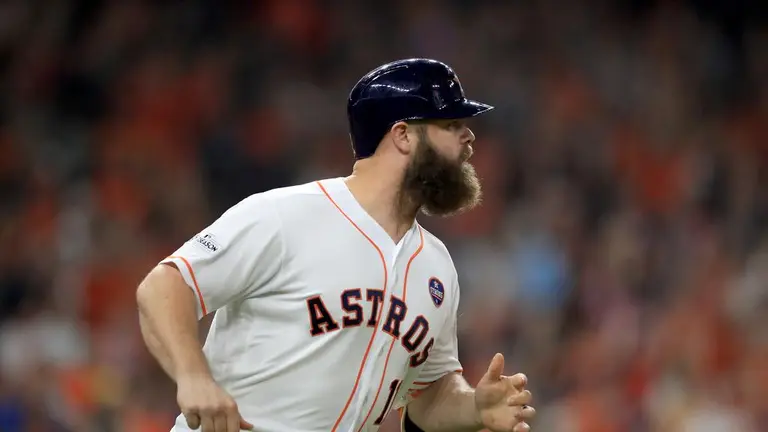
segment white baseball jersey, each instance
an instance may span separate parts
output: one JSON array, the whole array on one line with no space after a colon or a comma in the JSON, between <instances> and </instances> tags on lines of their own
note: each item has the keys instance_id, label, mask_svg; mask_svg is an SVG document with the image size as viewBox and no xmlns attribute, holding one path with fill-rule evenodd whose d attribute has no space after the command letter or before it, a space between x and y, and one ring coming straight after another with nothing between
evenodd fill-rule
<instances>
[{"instance_id":1,"label":"white baseball jersey","mask_svg":"<svg viewBox=\"0 0 768 432\"><path fill-rule=\"evenodd\" d=\"M462 370L457 355L456 318L460 294L455 267L444 244L416 223L397 244L357 202L341 177L255 194L237 204L162 262L175 264L198 299L198 317L217 311L204 348L214 379L237 401L241 415L261 432L342 432L375 431L391 408L404 406L413 392L451 372ZM183 416L178 417L173 431L189 431Z\"/></svg>"}]
</instances>

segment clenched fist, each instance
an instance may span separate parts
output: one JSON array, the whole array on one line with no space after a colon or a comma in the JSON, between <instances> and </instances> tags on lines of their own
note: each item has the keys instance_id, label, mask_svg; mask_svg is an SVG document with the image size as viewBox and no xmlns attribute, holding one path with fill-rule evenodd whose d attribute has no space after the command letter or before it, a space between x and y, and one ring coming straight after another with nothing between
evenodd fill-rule
<instances>
[{"instance_id":1,"label":"clenched fist","mask_svg":"<svg viewBox=\"0 0 768 432\"><path fill-rule=\"evenodd\" d=\"M177 401L189 427L193 429L201 428L201 432L239 432L243 430L253 430L254 426L247 422L241 417L236 403L232 397L228 394L210 377L191 377L178 380Z\"/></svg>"}]
</instances>

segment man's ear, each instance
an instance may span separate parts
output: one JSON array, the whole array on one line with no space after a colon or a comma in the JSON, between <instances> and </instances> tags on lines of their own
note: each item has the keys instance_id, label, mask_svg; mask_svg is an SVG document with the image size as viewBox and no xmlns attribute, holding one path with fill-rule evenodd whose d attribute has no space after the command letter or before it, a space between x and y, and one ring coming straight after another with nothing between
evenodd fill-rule
<instances>
[{"instance_id":1,"label":"man's ear","mask_svg":"<svg viewBox=\"0 0 768 432\"><path fill-rule=\"evenodd\" d=\"M405 122L401 121L394 124L390 130L390 136L397 151L404 155L410 154L414 149L417 140L412 127Z\"/></svg>"}]
</instances>

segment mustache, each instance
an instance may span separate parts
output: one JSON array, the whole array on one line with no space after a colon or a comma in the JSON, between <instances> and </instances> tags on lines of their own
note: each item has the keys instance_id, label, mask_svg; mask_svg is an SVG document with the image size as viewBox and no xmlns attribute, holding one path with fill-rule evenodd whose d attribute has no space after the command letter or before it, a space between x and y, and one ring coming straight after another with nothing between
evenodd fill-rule
<instances>
[{"instance_id":1,"label":"mustache","mask_svg":"<svg viewBox=\"0 0 768 432\"><path fill-rule=\"evenodd\" d=\"M464 162L468 161L472 156L474 153L473 147L471 145L467 145L462 151L461 156L461 161Z\"/></svg>"}]
</instances>

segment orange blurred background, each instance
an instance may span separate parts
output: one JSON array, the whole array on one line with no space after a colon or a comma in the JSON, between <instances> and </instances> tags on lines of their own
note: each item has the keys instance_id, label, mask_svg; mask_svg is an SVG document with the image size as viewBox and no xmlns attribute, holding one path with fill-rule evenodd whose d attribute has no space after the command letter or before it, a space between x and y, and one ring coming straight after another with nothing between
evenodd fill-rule
<instances>
[{"instance_id":1,"label":"orange blurred background","mask_svg":"<svg viewBox=\"0 0 768 432\"><path fill-rule=\"evenodd\" d=\"M145 349L138 331L134 290L148 269L230 206L249 194L318 178L347 175L353 162L346 131L346 96L357 78L379 64L399 58L422 56L440 59L455 67L468 94L498 108L471 124L478 138L473 159L485 185L485 205L470 214L446 220L423 219L423 224L447 242L458 267L463 295L459 322L461 355L469 381L476 382L495 351L504 352L509 370L527 373L539 412L533 430L549 432L768 432L768 196L760 185L768 184L768 33L766 7L757 1L556 1L406 0L140 1L10 0L0 3L0 419L0 431L169 431L177 412L174 387ZM397 431L393 414L382 431Z\"/></svg>"}]
</instances>

